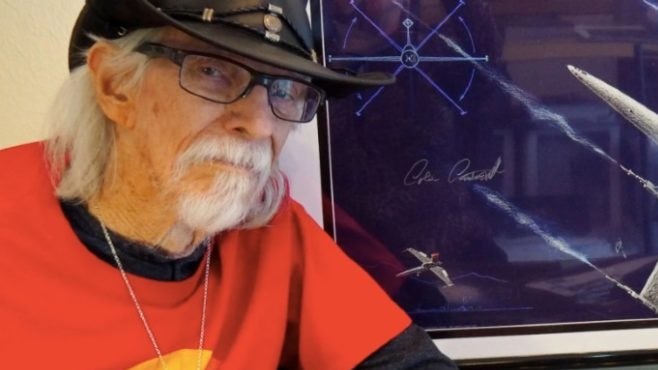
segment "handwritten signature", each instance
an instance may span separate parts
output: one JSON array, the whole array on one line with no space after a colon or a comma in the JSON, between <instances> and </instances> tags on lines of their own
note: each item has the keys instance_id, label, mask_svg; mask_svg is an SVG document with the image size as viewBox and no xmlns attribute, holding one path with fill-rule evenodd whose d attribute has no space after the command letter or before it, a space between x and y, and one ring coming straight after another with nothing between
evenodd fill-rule
<instances>
[{"instance_id":1,"label":"handwritten signature","mask_svg":"<svg viewBox=\"0 0 658 370\"><path fill-rule=\"evenodd\" d=\"M450 183L457 181L462 181L466 182L473 181L490 181L498 174L505 173L500 168L502 164L502 160L499 156L491 168L470 171L471 163L470 159L466 158L459 161L454 165L449 174L448 181Z\"/></svg>"},{"instance_id":2,"label":"handwritten signature","mask_svg":"<svg viewBox=\"0 0 658 370\"><path fill-rule=\"evenodd\" d=\"M420 159L412 165L410 169L407 173L404 178L403 183L406 186L420 185L424 183L430 183L439 181L427 168L430 162L426 159Z\"/></svg>"},{"instance_id":3,"label":"handwritten signature","mask_svg":"<svg viewBox=\"0 0 658 370\"><path fill-rule=\"evenodd\" d=\"M465 182L474 181L490 181L498 174L505 173L501 168L502 164L502 160L499 156L491 168L487 169L471 170L471 160L467 158L462 159L455 164L451 170L448 177L448 182L452 183L456 181L461 181ZM420 159L414 163L404 177L403 184L406 186L412 186L421 185L425 183L435 183L441 181L428 169L430 160L424 159Z\"/></svg>"},{"instance_id":4,"label":"handwritten signature","mask_svg":"<svg viewBox=\"0 0 658 370\"><path fill-rule=\"evenodd\" d=\"M617 242L615 244L615 250L616 254L621 255L622 255L625 260L627 258L621 238L618 238Z\"/></svg>"}]
</instances>

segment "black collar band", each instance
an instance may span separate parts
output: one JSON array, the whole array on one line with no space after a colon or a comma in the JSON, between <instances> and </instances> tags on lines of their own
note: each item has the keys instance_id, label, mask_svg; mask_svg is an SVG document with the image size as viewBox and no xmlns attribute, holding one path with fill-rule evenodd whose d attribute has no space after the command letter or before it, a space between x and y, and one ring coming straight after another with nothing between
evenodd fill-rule
<instances>
[{"instance_id":1,"label":"black collar band","mask_svg":"<svg viewBox=\"0 0 658 370\"><path fill-rule=\"evenodd\" d=\"M165 252L125 238L120 235L108 230L123 266L126 272L147 278L163 281L179 281L189 278L197 271L206 249L206 242L200 245L188 256L181 258L174 258L167 256ZM60 200L61 207L72 228L82 243L95 255L104 261L116 267L113 256L101 229L100 222L87 209L85 204L78 202L64 201Z\"/></svg>"}]
</instances>

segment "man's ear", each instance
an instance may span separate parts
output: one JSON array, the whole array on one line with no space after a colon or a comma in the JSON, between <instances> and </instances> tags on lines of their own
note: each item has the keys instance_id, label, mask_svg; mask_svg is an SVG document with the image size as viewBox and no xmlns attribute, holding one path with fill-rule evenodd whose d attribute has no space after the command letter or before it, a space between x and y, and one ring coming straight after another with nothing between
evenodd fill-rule
<instances>
[{"instance_id":1,"label":"man's ear","mask_svg":"<svg viewBox=\"0 0 658 370\"><path fill-rule=\"evenodd\" d=\"M91 73L95 91L97 102L106 116L117 125L127 128L131 128L135 122L131 119L133 113L134 103L135 88L127 86L126 81L126 74L122 71L118 71L116 67L111 61L118 51L116 47L106 42L99 41L95 43L89 50L87 58L87 63Z\"/></svg>"}]
</instances>

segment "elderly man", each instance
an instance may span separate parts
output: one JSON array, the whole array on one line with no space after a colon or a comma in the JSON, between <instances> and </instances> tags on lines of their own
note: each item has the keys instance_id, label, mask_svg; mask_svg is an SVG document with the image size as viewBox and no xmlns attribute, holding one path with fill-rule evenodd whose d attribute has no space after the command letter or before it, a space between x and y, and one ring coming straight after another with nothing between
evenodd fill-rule
<instances>
[{"instance_id":1,"label":"elderly man","mask_svg":"<svg viewBox=\"0 0 658 370\"><path fill-rule=\"evenodd\" d=\"M44 145L36 142L0 152L0 163L6 174L0 186L0 244L3 248L0 290L0 355L4 368L21 369L297 369L449 369L455 366L437 350L425 334L352 262L289 196L285 180L275 162L290 131L298 124L310 121L326 96L393 82L386 74L344 75L317 64L302 0L261 1L257 0L88 0L73 31L70 52L71 75L59 95L49 122L53 133Z\"/></svg>"}]
</instances>

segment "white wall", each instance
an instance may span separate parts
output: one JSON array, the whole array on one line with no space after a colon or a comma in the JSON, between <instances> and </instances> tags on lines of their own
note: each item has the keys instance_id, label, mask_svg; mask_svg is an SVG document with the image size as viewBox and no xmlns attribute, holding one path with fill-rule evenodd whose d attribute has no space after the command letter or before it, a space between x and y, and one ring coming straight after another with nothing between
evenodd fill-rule
<instances>
[{"instance_id":1,"label":"white wall","mask_svg":"<svg viewBox=\"0 0 658 370\"><path fill-rule=\"evenodd\" d=\"M0 0L0 23L3 27L0 37L0 66L3 70L0 74L0 149L41 139L44 131L42 124L48 108L57 90L68 74L67 59L68 39L78 13L85 0ZM322 216L320 192L319 152L317 142L317 126L313 121L292 133L281 160L281 166L290 178L292 195L302 203L312 216L321 224Z\"/></svg>"}]
</instances>

